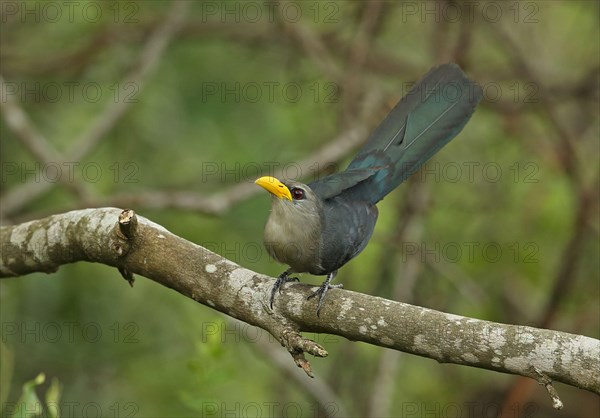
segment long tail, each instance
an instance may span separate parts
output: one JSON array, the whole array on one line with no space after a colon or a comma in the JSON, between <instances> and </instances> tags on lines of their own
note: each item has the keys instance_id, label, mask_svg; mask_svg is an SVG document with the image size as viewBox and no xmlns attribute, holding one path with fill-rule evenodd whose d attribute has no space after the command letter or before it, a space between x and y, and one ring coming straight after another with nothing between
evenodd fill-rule
<instances>
[{"instance_id":1,"label":"long tail","mask_svg":"<svg viewBox=\"0 0 600 418\"><path fill-rule=\"evenodd\" d=\"M469 79L456 64L445 64L432 69L423 77L395 107L373 133L345 172L352 177L351 173L370 172L375 173L356 187L353 194L375 204L404 181L441 148L459 133L470 118L482 96L482 89Z\"/></svg>"}]
</instances>

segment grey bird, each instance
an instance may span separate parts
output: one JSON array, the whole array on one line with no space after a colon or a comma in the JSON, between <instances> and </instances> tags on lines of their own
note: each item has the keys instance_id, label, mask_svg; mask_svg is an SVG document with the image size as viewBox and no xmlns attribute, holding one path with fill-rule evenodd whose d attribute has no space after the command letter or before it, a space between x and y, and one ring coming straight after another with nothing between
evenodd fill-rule
<instances>
[{"instance_id":1,"label":"grey bird","mask_svg":"<svg viewBox=\"0 0 600 418\"><path fill-rule=\"evenodd\" d=\"M265 247L271 258L290 267L278 277L271 291L270 303L271 309L276 294L286 282L299 281L291 274L305 272L315 275L327 275L326 279L308 299L319 296L316 313L320 313L328 289L343 286L330 284L340 268L364 249L372 235L378 215L376 204L417 170L425 162L460 132L470 118L482 96L482 89L469 79L456 64L444 64L429 71L399 102L370 136L346 170L318 180L307 185L296 181L282 181L270 176L261 177L255 182L272 194L272 208L264 232Z\"/></svg>"}]
</instances>

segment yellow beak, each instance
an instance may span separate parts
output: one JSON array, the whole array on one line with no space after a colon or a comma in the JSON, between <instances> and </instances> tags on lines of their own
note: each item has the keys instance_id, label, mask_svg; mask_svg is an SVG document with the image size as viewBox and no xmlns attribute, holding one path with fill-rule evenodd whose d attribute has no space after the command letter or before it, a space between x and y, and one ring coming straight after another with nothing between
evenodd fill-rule
<instances>
[{"instance_id":1,"label":"yellow beak","mask_svg":"<svg viewBox=\"0 0 600 418\"><path fill-rule=\"evenodd\" d=\"M291 193L288 187L286 186L277 179L273 177L267 176L263 176L256 180L255 183L263 188L273 195L281 199L285 198L291 201L292 199Z\"/></svg>"}]
</instances>

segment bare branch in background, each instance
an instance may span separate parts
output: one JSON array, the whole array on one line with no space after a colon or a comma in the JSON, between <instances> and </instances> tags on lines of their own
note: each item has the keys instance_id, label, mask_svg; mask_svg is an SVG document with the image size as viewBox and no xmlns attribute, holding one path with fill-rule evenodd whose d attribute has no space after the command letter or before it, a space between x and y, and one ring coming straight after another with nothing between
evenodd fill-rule
<instances>
[{"instance_id":1,"label":"bare branch in background","mask_svg":"<svg viewBox=\"0 0 600 418\"><path fill-rule=\"evenodd\" d=\"M547 95L542 93L539 98L546 121L555 129L557 139L554 144L556 157L566 174L572 181L576 183L579 176L576 165L575 141L573 136L556 112L555 105ZM517 73L520 73L521 77L526 80L540 80L533 70L519 44L509 32L500 25L494 25L494 32L502 41L502 43L510 47L504 49L512 59L513 65ZM547 90L543 86L538 89L543 92Z\"/></svg>"},{"instance_id":2,"label":"bare branch in background","mask_svg":"<svg viewBox=\"0 0 600 418\"><path fill-rule=\"evenodd\" d=\"M176 32L181 26L186 16L185 12L190 5L189 1L174 1L166 17L151 35L138 56L133 68L118 85L121 90L126 89L133 82L140 92L148 76L157 66L163 53ZM85 158L98 144L123 116L133 102L125 100L117 100L109 103L87 130L72 142L73 151L65 155L63 161L79 161ZM8 190L3 199L3 216L7 217L18 211L24 206L52 188L55 183L47 182L30 182ZM118 97L123 97L123 90Z\"/></svg>"},{"instance_id":3,"label":"bare branch in background","mask_svg":"<svg viewBox=\"0 0 600 418\"><path fill-rule=\"evenodd\" d=\"M157 209L173 208L198 212L211 215L222 214L233 206L250 198L261 192L262 190L246 182L236 184L224 191L209 196L189 191L152 191L118 194L77 203L67 209L78 209L86 207L100 207L106 205L120 207L141 207ZM337 162L348 155L365 141L375 115L379 114L381 98L377 91L370 91L365 99L361 113L354 124L350 128L331 140L325 141L325 145L314 153L296 163L302 173L311 172L310 168L315 166L323 168L327 167L333 162ZM51 215L48 211L36 213L28 213L28 219ZM274 176L280 177L284 174L280 167L274 170Z\"/></svg>"},{"instance_id":4,"label":"bare branch in background","mask_svg":"<svg viewBox=\"0 0 600 418\"><path fill-rule=\"evenodd\" d=\"M291 34L294 39L299 43L304 51L313 61L316 66L331 80L338 82L343 79L343 72L330 51L321 38L319 33L308 27L302 20L293 23L285 19L280 19L280 22L286 31ZM277 2L285 5L288 1Z\"/></svg>"},{"instance_id":5,"label":"bare branch in background","mask_svg":"<svg viewBox=\"0 0 600 418\"><path fill-rule=\"evenodd\" d=\"M306 394L314 399L318 404L326 417L347 417L351 416L344 410L342 402L337 395L333 388L321 379L310 380L306 379L305 375L298 372L298 368L290 361L288 356L279 348L261 338L251 341L251 345L255 350L259 358L268 363L277 367L286 376L295 382ZM228 318L229 323L234 321Z\"/></svg>"},{"instance_id":6,"label":"bare branch in background","mask_svg":"<svg viewBox=\"0 0 600 418\"><path fill-rule=\"evenodd\" d=\"M343 115L342 119L345 121L352 120L355 116L357 104L359 98L364 90L366 80L362 76L364 66L366 62L376 33L381 22L381 18L385 3L383 2L373 1L364 3L363 12L361 18L352 48L349 53L346 72L342 86L343 110Z\"/></svg>"},{"instance_id":7,"label":"bare branch in background","mask_svg":"<svg viewBox=\"0 0 600 418\"><path fill-rule=\"evenodd\" d=\"M574 193L577 197L577 208L571 236L563 249L556 275L548 300L537 322L539 326L545 328L550 326L558 308L560 300L566 296L574 283L575 269L583 253L581 251L593 201L596 197L597 183L587 191L582 180L582 174L578 167L576 147L577 142L572 128L568 126L557 110L558 105L547 93L542 86L539 98L542 115L547 123L554 128L555 135L554 148L555 157L569 180ZM539 80L528 60L526 54L508 30L499 25L494 25L494 34L503 41L501 42L509 47L504 49L511 59L516 72L525 80ZM533 390L532 380L519 378L515 380L508 390L503 405L502 416L510 416L512 405L526 403L530 397ZM548 389L555 405L562 407L562 404L553 390ZM544 382L550 380L543 377Z\"/></svg>"},{"instance_id":8,"label":"bare branch in background","mask_svg":"<svg viewBox=\"0 0 600 418\"><path fill-rule=\"evenodd\" d=\"M65 161L61 153L42 135L23 109L11 94L6 94L0 102L0 108L7 126L36 159L44 163L55 163L60 164ZM61 183L84 201L89 195L84 185L68 181L68 179L61 177ZM4 78L0 74L0 89L4 92L6 88Z\"/></svg>"},{"instance_id":9,"label":"bare branch in background","mask_svg":"<svg viewBox=\"0 0 600 418\"><path fill-rule=\"evenodd\" d=\"M571 236L565 245L560 259L551 293L536 325L545 328L551 326L558 310L559 305L569 287L574 280L577 266L583 253L583 245L585 242L585 236L587 232L587 225L592 213L594 205L598 198L598 192L600 185L597 180L592 186L586 190L581 190L577 200L577 209L571 231Z\"/></svg>"},{"instance_id":10,"label":"bare branch in background","mask_svg":"<svg viewBox=\"0 0 600 418\"><path fill-rule=\"evenodd\" d=\"M2 111L2 115L8 127L33 155L36 158L41 161L57 161L61 159L61 155L47 139L38 130L16 100L11 94L7 94L0 102L0 108ZM0 74L0 87L2 91L6 91L4 77Z\"/></svg>"}]
</instances>

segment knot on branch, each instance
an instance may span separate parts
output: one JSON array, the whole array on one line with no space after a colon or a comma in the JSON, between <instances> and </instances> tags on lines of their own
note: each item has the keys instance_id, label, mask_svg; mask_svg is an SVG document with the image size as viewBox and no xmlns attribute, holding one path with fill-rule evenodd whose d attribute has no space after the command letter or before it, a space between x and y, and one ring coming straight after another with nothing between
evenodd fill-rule
<instances>
[{"instance_id":1,"label":"knot on branch","mask_svg":"<svg viewBox=\"0 0 600 418\"><path fill-rule=\"evenodd\" d=\"M135 236L137 229L138 222L137 217L134 211L130 209L125 209L120 213L117 224L114 229L116 237L113 248L119 258L124 257L129 251L131 247L131 242ZM118 270L122 276L129 284L132 288L134 283L135 279L132 273L124 267L120 266Z\"/></svg>"},{"instance_id":2,"label":"knot on branch","mask_svg":"<svg viewBox=\"0 0 600 418\"><path fill-rule=\"evenodd\" d=\"M135 234L137 228L138 222L136 215L134 211L130 209L125 209L120 213L118 221L118 233L123 239L128 240L133 238Z\"/></svg>"}]
</instances>

